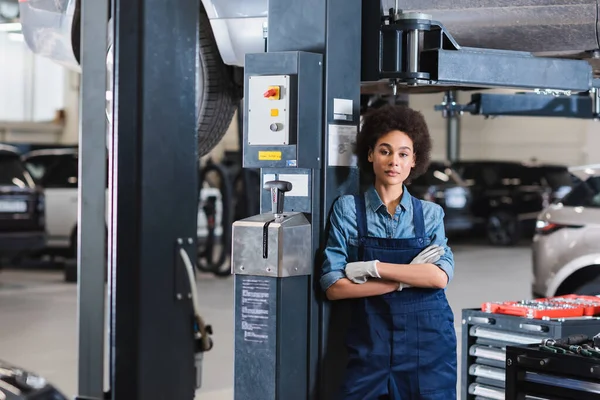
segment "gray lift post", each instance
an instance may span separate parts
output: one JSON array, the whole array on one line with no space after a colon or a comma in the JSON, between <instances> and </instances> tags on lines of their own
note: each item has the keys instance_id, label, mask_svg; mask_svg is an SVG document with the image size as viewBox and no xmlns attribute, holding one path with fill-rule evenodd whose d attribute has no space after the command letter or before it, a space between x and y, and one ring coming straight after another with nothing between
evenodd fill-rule
<instances>
[{"instance_id":1,"label":"gray lift post","mask_svg":"<svg viewBox=\"0 0 600 400\"><path fill-rule=\"evenodd\" d=\"M78 356L79 369L78 378L78 395L99 398L103 395L104 385L105 301L106 251L106 184L107 180L106 161L106 150L107 136L105 111L107 27L109 1L105 0L95 0L81 2L81 64L83 73L81 79L81 114L79 134L79 170L78 249L77 253L79 349Z\"/></svg>"},{"instance_id":2,"label":"gray lift post","mask_svg":"<svg viewBox=\"0 0 600 400\"><path fill-rule=\"evenodd\" d=\"M357 169L353 167L352 146L359 122L360 80L361 0L270 0L269 4L267 53L246 56L245 72L244 168L261 168L261 184L277 179L292 182L293 188L285 197L285 213L301 212L307 219L311 236L309 250L300 256L286 237L286 230L282 228L281 245L271 241L278 233L274 223L265 228L271 209L270 191L264 190L261 200L261 212L268 217L236 222L233 232L233 271L235 275L235 378L234 394L235 400L302 399L329 399L321 390L334 388L336 384L328 378L320 379L327 372L323 362L329 314L324 304L318 282L320 266L318 250L323 240L323 232L332 203L341 194L356 193L358 188ZM298 257L308 257L309 269L293 272L294 261L287 262L286 255L292 254ZM262 96L271 85L281 87L282 100L270 102ZM268 259L263 258L261 238L266 229L268 237ZM281 128L289 130L289 140L275 139ZM283 263L279 265L273 247L282 254ZM251 236L257 239L254 248L248 241ZM277 116L272 116L270 109L278 109Z\"/></svg>"},{"instance_id":3,"label":"gray lift post","mask_svg":"<svg viewBox=\"0 0 600 400\"><path fill-rule=\"evenodd\" d=\"M194 362L195 347L193 314L189 282L179 251L183 249L195 260L197 197L196 76L199 0L113 0L114 40L114 103L112 140L109 146L110 163L109 242L110 354L111 389L109 398L113 400L193 399L196 385Z\"/></svg>"}]
</instances>

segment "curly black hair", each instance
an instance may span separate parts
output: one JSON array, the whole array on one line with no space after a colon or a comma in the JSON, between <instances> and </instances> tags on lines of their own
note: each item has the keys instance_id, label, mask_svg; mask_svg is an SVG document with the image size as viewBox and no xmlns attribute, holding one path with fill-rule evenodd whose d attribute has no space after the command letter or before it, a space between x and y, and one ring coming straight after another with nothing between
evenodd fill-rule
<instances>
[{"instance_id":1,"label":"curly black hair","mask_svg":"<svg viewBox=\"0 0 600 400\"><path fill-rule=\"evenodd\" d=\"M423 174L429 166L432 143L428 127L423 114L404 105L387 105L368 111L363 117L363 123L357 138L355 152L357 156L358 165L362 175L366 178L374 179L374 173L372 165L368 160L369 152L373 149L380 138L390 132L396 130L403 132L413 141L415 160L415 165L412 169L406 183Z\"/></svg>"}]
</instances>

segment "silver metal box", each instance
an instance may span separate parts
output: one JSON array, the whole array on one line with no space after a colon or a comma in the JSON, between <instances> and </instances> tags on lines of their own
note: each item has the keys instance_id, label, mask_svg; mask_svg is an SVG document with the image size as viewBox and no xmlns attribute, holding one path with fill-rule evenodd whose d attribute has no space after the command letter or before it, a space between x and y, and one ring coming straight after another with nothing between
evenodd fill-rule
<instances>
[{"instance_id":1,"label":"silver metal box","mask_svg":"<svg viewBox=\"0 0 600 400\"><path fill-rule=\"evenodd\" d=\"M276 220L272 214L260 214L238 221L234 222L232 230L232 268L234 274L261 276L282 277L305 275L311 275L313 262L311 225L303 213L285 213L283 218Z\"/></svg>"}]
</instances>

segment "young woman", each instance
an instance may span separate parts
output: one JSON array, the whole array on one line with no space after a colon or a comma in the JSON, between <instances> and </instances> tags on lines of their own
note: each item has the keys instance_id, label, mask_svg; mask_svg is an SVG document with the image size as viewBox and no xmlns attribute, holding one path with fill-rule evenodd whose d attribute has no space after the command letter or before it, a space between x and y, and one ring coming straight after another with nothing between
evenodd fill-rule
<instances>
[{"instance_id":1,"label":"young woman","mask_svg":"<svg viewBox=\"0 0 600 400\"><path fill-rule=\"evenodd\" d=\"M430 160L431 140L426 123L421 113L403 106L384 106L365 116L357 142L358 168L373 178L373 183L364 194L357 196L343 196L334 203L320 284L330 300L351 299L352 319L346 339L349 359L341 399L372 400L380 399L407 400L451 400L456 398L456 339L453 314L445 295L445 288L453 276L454 262L444 231L444 212L439 205L412 197L404 184L426 170Z\"/></svg>"}]
</instances>

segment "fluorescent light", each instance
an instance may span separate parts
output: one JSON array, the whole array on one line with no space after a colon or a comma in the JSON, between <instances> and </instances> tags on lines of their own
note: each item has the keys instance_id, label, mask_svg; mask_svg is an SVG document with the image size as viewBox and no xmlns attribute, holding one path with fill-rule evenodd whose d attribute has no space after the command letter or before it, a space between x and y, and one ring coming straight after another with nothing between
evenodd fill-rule
<instances>
[{"instance_id":1,"label":"fluorescent light","mask_svg":"<svg viewBox=\"0 0 600 400\"><path fill-rule=\"evenodd\" d=\"M24 37L22 33L16 33L12 32L7 34L8 38L13 41L24 42Z\"/></svg>"},{"instance_id":2,"label":"fluorescent light","mask_svg":"<svg viewBox=\"0 0 600 400\"><path fill-rule=\"evenodd\" d=\"M19 32L23 29L21 23L0 23L0 31L7 32Z\"/></svg>"}]
</instances>

